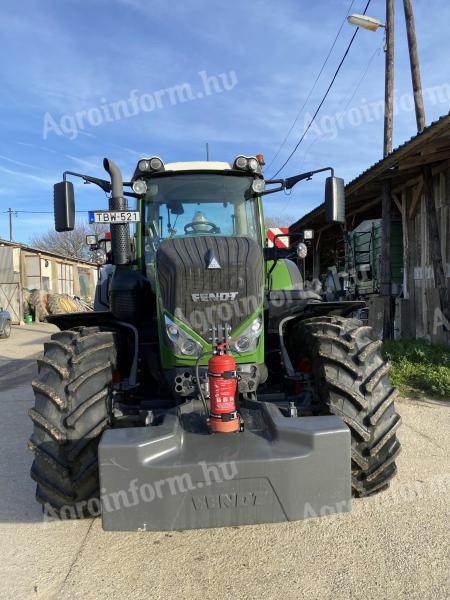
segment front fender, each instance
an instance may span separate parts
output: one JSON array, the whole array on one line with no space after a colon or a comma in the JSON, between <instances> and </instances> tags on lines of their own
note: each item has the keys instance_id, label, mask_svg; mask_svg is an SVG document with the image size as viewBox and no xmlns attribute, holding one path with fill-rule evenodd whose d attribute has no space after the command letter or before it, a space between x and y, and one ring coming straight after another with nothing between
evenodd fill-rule
<instances>
[{"instance_id":1,"label":"front fender","mask_svg":"<svg viewBox=\"0 0 450 600\"><path fill-rule=\"evenodd\" d=\"M299 320L320 316L348 316L355 311L365 307L366 303L362 301L345 301L325 302L315 293L311 291L292 291L277 292L275 297L273 291L268 301L269 327L269 332L274 333L278 332L280 322L288 318L295 317Z\"/></svg>"}]
</instances>

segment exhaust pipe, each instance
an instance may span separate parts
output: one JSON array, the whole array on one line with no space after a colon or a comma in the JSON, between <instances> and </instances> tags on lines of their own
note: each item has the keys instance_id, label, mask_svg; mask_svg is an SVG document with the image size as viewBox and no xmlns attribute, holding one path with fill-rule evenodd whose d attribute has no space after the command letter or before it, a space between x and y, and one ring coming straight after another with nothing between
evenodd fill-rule
<instances>
[{"instance_id":1,"label":"exhaust pipe","mask_svg":"<svg viewBox=\"0 0 450 600\"><path fill-rule=\"evenodd\" d=\"M118 265L124 265L129 262L130 250L130 232L128 223L118 223L116 224L111 224L111 244L113 259L113 264ZM124 211L128 210L128 204L127 200L123 195L123 184L122 175L116 164L112 161L104 157L103 166L110 176L111 180L111 197L109 201L109 209L116 211Z\"/></svg>"}]
</instances>

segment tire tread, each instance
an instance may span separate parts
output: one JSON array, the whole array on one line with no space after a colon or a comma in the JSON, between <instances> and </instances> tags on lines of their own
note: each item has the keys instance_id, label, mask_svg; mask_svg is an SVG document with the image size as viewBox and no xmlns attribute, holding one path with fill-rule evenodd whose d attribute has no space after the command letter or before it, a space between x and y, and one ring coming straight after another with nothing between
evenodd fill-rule
<instances>
[{"instance_id":1,"label":"tire tread","mask_svg":"<svg viewBox=\"0 0 450 600\"><path fill-rule=\"evenodd\" d=\"M97 447L101 433L110 426L110 406L112 378L117 359L115 333L108 331L102 331L97 327L79 327L72 330L63 331L53 334L50 341L44 345L44 358L38 359L38 377L32 383L35 396L35 406L28 411L34 427L28 446L35 454L30 476L37 482L36 499L45 506L62 515L70 508L75 509L74 514L78 516L90 516L86 503L91 499L99 499L99 489ZM81 510L78 503L84 503Z\"/></svg>"},{"instance_id":2,"label":"tire tread","mask_svg":"<svg viewBox=\"0 0 450 600\"><path fill-rule=\"evenodd\" d=\"M398 393L389 382L389 364L383 361L380 351L381 343L373 337L372 329L358 320L335 316L325 317L308 318L296 324L291 332L290 352L298 359L307 358L311 360L322 410L342 418L351 431L352 487L355 496L366 496L382 490L396 474L397 470L395 462L401 451L401 447L396 435L402 420L395 410L394 401Z\"/></svg>"}]
</instances>

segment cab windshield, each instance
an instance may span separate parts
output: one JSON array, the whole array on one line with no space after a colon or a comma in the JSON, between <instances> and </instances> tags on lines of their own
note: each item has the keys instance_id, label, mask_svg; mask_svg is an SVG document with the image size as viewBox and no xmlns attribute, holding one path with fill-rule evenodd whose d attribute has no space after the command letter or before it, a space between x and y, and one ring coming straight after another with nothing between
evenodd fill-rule
<instances>
[{"instance_id":1,"label":"cab windshield","mask_svg":"<svg viewBox=\"0 0 450 600\"><path fill-rule=\"evenodd\" d=\"M249 237L258 241L260 234L256 199L250 196L253 177L234 175L193 173L157 176L147 179L147 191L144 198L145 206L144 240L145 260L148 268L154 263L156 250L161 241L168 238L200 236L224 236Z\"/></svg>"},{"instance_id":2,"label":"cab windshield","mask_svg":"<svg viewBox=\"0 0 450 600\"><path fill-rule=\"evenodd\" d=\"M196 173L152 178L147 182L148 188L145 197L145 208L147 235L156 236L161 240L170 237L205 235L245 236L257 239L258 233L258 225L255 213L255 201L247 198L253 181L253 177Z\"/></svg>"}]
</instances>

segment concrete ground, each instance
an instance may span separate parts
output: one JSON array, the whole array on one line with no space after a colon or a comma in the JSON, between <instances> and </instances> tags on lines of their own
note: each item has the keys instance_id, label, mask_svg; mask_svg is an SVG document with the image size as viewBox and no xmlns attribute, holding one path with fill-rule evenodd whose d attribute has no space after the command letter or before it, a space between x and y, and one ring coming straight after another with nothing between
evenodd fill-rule
<instances>
[{"instance_id":1,"label":"concrete ground","mask_svg":"<svg viewBox=\"0 0 450 600\"><path fill-rule=\"evenodd\" d=\"M32 427L26 413L33 401L29 384L35 368L20 361L29 360L50 331L39 324L28 333L15 327L10 341L0 343L0 489L0 599L72 600L117 599L205 599L238 598L331 600L346 599L446 599L450 597L449 525L450 521L450 441L449 428L450 402L400 400L397 406L404 420L399 436L403 444L403 452L398 461L399 475L388 491L368 499L355 501L351 513L300 522L171 533L104 533L99 520L43 523L39 506L34 500L34 485L28 474L32 458L25 446Z\"/></svg>"},{"instance_id":2,"label":"concrete ground","mask_svg":"<svg viewBox=\"0 0 450 600\"><path fill-rule=\"evenodd\" d=\"M24 382L24 378L35 366L36 358L42 350L44 342L48 339L51 333L58 331L57 327L48 323L38 323L30 325L13 326L10 338L6 339L0 339L0 391L9 389Z\"/></svg>"}]
</instances>

